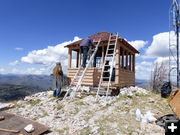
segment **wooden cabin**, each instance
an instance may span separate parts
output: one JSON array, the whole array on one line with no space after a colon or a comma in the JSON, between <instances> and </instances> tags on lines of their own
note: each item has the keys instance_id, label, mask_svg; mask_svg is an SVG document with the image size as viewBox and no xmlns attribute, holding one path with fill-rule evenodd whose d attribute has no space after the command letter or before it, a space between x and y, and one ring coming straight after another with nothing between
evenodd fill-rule
<instances>
[{"instance_id":1,"label":"wooden cabin","mask_svg":"<svg viewBox=\"0 0 180 135\"><path fill-rule=\"evenodd\" d=\"M135 54L139 52L125 40L124 39L119 37L118 40L116 50L115 60L116 60L114 67L114 73L115 71L114 79L111 80L111 87L115 88L119 88L127 86L134 86L135 84ZM109 38L110 34L109 32L99 32L89 37L92 39L98 41L101 37L101 42L98 48L98 50L95 57L92 65L88 69L85 75L83 80L82 85L94 87L97 87L99 83L101 74L102 66L105 56ZM73 79L74 76L82 62L82 54L80 48L80 44L82 40L80 40L66 46L64 46L68 48L68 67L67 72L68 72L67 76ZM72 63L72 59L74 63L73 65ZM103 83L107 83L105 80Z\"/></svg>"}]
</instances>

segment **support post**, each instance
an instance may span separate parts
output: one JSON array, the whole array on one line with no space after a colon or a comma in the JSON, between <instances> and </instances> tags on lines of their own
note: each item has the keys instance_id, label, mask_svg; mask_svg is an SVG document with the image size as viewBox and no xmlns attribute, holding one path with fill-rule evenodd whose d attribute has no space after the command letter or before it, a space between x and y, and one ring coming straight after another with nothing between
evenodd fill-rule
<instances>
[{"instance_id":1,"label":"support post","mask_svg":"<svg viewBox=\"0 0 180 135\"><path fill-rule=\"evenodd\" d=\"M68 53L68 68L71 68L72 60L72 49L69 48Z\"/></svg>"},{"instance_id":2,"label":"support post","mask_svg":"<svg viewBox=\"0 0 180 135\"><path fill-rule=\"evenodd\" d=\"M79 68L81 65L81 49L79 49Z\"/></svg>"},{"instance_id":3,"label":"support post","mask_svg":"<svg viewBox=\"0 0 180 135\"><path fill-rule=\"evenodd\" d=\"M124 69L124 49L122 47L122 69Z\"/></svg>"},{"instance_id":4,"label":"support post","mask_svg":"<svg viewBox=\"0 0 180 135\"><path fill-rule=\"evenodd\" d=\"M132 65L132 60L131 53L129 53L129 70L132 71L132 67L131 69Z\"/></svg>"},{"instance_id":5,"label":"support post","mask_svg":"<svg viewBox=\"0 0 180 135\"><path fill-rule=\"evenodd\" d=\"M80 67L79 66L79 50L77 51L76 62L76 68Z\"/></svg>"},{"instance_id":6,"label":"support post","mask_svg":"<svg viewBox=\"0 0 180 135\"><path fill-rule=\"evenodd\" d=\"M116 57L115 61L116 59L115 72L115 83L118 84L119 84L119 74L120 60L120 47L117 43L116 52Z\"/></svg>"},{"instance_id":7,"label":"support post","mask_svg":"<svg viewBox=\"0 0 180 135\"><path fill-rule=\"evenodd\" d=\"M133 54L133 66L132 64L133 68L134 69L132 69L134 73L135 71L135 54Z\"/></svg>"},{"instance_id":8,"label":"support post","mask_svg":"<svg viewBox=\"0 0 180 135\"><path fill-rule=\"evenodd\" d=\"M126 68L128 71L128 51L126 51Z\"/></svg>"},{"instance_id":9,"label":"support post","mask_svg":"<svg viewBox=\"0 0 180 135\"><path fill-rule=\"evenodd\" d=\"M176 43L177 41L177 88L179 88L179 8L178 6L177 12L176 16L177 14L176 21L176 29L177 39Z\"/></svg>"}]
</instances>

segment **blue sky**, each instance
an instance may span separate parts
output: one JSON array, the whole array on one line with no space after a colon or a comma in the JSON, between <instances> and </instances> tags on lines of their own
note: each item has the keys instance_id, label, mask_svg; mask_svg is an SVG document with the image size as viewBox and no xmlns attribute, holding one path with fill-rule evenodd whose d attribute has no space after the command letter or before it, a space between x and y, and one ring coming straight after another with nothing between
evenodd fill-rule
<instances>
[{"instance_id":1,"label":"blue sky","mask_svg":"<svg viewBox=\"0 0 180 135\"><path fill-rule=\"evenodd\" d=\"M31 57L36 59L41 56L44 61L43 57L47 52L52 58L58 57L58 53L56 56L52 56L49 51L59 47L63 43L67 41L69 42L73 41L75 37L83 38L94 33L102 31L115 32L119 32L120 36L131 42L136 48L139 44L138 50L142 53L137 58L137 62L142 67L137 67L136 77L138 78L147 79L149 75L150 67L153 61L160 60L167 56L162 49L156 50L155 49L167 44L167 33L169 30L169 25L168 18L169 10L172 0L99 0L0 0L0 68L0 73L30 73L30 72L39 74L47 73L47 66L43 66L43 62L34 62ZM59 56L64 58L65 56L60 52ZM142 72L143 68L147 68L147 71ZM38 55L43 53L45 54L43 55ZM51 45L50 49L47 48Z\"/></svg>"}]
</instances>

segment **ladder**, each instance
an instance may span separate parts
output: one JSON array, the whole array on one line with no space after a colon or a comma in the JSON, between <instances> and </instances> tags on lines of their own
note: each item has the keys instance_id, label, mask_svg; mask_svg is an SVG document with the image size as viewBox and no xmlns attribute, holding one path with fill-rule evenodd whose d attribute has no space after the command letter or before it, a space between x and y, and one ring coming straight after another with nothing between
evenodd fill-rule
<instances>
[{"instance_id":1,"label":"ladder","mask_svg":"<svg viewBox=\"0 0 180 135\"><path fill-rule=\"evenodd\" d=\"M113 69L113 66L115 61L114 58L115 60L116 49L118 38L118 33L114 34L116 35L110 34L107 48L105 57L104 62L102 65L101 77L100 78L98 89L96 95L96 99L98 98L100 90L102 91L102 90L106 89L106 99L108 95L108 94L111 81ZM103 81L105 80L109 82L105 84L105 82L103 85ZM103 76L106 74L109 73L109 75L107 76ZM109 65L108 61L110 62L111 60L111 65ZM109 71L106 69L110 68ZM106 88L103 88L104 87Z\"/></svg>"},{"instance_id":2,"label":"ladder","mask_svg":"<svg viewBox=\"0 0 180 135\"><path fill-rule=\"evenodd\" d=\"M97 53L98 47L101 41L101 39L98 40L98 41L93 41L94 43L96 43L95 47L96 46L96 48L93 50L94 51L93 54L91 55L92 50L90 48L88 52L88 56L90 58L89 61L87 62L88 63L85 69L84 69L84 71L82 72L82 74L80 74L82 69L83 70L82 66L80 66L73 79L73 81L71 83L68 90L67 91L63 99L65 99L68 96L69 93L71 93L73 91L75 92L78 91L81 86L84 76L88 68L89 68L89 66L91 65L92 60L93 60L96 54ZM77 84L75 84L75 81L77 81ZM80 76L79 78L78 76ZM91 58L90 55L91 55Z\"/></svg>"}]
</instances>

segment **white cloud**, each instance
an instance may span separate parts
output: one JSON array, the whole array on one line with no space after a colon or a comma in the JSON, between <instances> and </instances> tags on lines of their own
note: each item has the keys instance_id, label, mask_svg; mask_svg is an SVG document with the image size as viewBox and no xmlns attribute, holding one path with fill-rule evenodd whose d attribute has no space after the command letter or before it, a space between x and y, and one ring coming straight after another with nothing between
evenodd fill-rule
<instances>
[{"instance_id":1,"label":"white cloud","mask_svg":"<svg viewBox=\"0 0 180 135\"><path fill-rule=\"evenodd\" d=\"M9 65L14 66L20 63L19 62L17 59L16 61L10 62Z\"/></svg>"},{"instance_id":2,"label":"white cloud","mask_svg":"<svg viewBox=\"0 0 180 135\"><path fill-rule=\"evenodd\" d=\"M0 68L0 73L4 73L5 69L4 68Z\"/></svg>"},{"instance_id":3,"label":"white cloud","mask_svg":"<svg viewBox=\"0 0 180 135\"><path fill-rule=\"evenodd\" d=\"M146 50L145 55L144 57L147 58L154 58L161 57L165 57L169 55L169 32L162 32L164 33L160 33L153 36L153 40L151 44ZM172 41L173 43L175 39L173 32L171 32L171 36L170 34Z\"/></svg>"},{"instance_id":4,"label":"white cloud","mask_svg":"<svg viewBox=\"0 0 180 135\"><path fill-rule=\"evenodd\" d=\"M22 69L13 68L13 69L8 71L9 74L28 74L26 75L30 74L37 75L47 74L47 69L43 68L28 68L24 70Z\"/></svg>"},{"instance_id":5,"label":"white cloud","mask_svg":"<svg viewBox=\"0 0 180 135\"><path fill-rule=\"evenodd\" d=\"M25 49L17 47L18 48L14 48L16 49L14 50L21 51Z\"/></svg>"},{"instance_id":6,"label":"white cloud","mask_svg":"<svg viewBox=\"0 0 180 135\"><path fill-rule=\"evenodd\" d=\"M147 72L151 71L152 68L150 67L145 66L140 64L136 64L136 69L135 67L136 71L140 71Z\"/></svg>"},{"instance_id":7,"label":"white cloud","mask_svg":"<svg viewBox=\"0 0 180 135\"><path fill-rule=\"evenodd\" d=\"M143 61L139 63L136 63L136 68L135 66L136 72L136 78L139 79L150 80L151 73L153 64L152 63L152 62L147 61Z\"/></svg>"},{"instance_id":8,"label":"white cloud","mask_svg":"<svg viewBox=\"0 0 180 135\"><path fill-rule=\"evenodd\" d=\"M154 62L160 63L164 62L164 63L168 64L169 60L169 57L158 57Z\"/></svg>"},{"instance_id":9,"label":"white cloud","mask_svg":"<svg viewBox=\"0 0 180 135\"><path fill-rule=\"evenodd\" d=\"M40 50L34 50L30 52L29 52L27 56L21 58L21 61L26 63L33 64L37 64L44 65L49 66L47 65L52 65L52 63L54 63L58 61L61 61L62 65L62 67L66 67L67 66L68 50L67 48L64 48L64 46L73 42L80 40L80 38L75 36L73 41L64 42L55 46L48 46L47 48Z\"/></svg>"},{"instance_id":10,"label":"white cloud","mask_svg":"<svg viewBox=\"0 0 180 135\"><path fill-rule=\"evenodd\" d=\"M146 41L140 40L136 40L134 41L129 41L127 42L133 46L133 47L139 51L140 49L144 48L145 44L146 46L148 42Z\"/></svg>"},{"instance_id":11,"label":"white cloud","mask_svg":"<svg viewBox=\"0 0 180 135\"><path fill-rule=\"evenodd\" d=\"M144 61L140 63L141 65L148 66L152 66L152 62Z\"/></svg>"}]
</instances>

